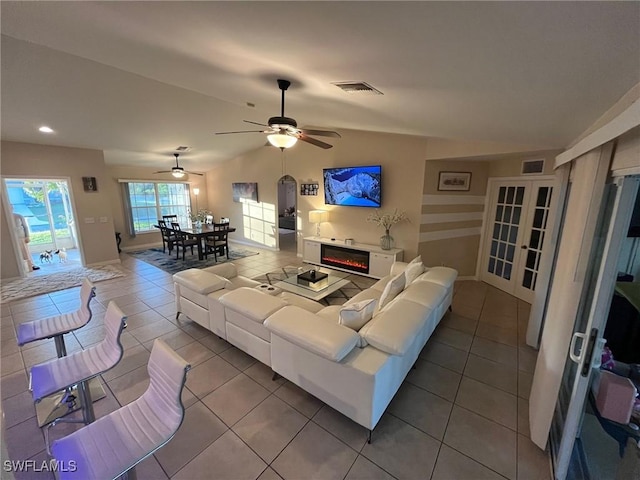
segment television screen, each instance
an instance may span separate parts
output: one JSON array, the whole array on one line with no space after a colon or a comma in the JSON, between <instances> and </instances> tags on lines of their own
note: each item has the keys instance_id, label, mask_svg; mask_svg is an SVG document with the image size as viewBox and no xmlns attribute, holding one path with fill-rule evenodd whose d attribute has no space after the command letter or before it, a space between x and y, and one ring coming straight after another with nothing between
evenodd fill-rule
<instances>
[{"instance_id":1,"label":"television screen","mask_svg":"<svg viewBox=\"0 0 640 480\"><path fill-rule=\"evenodd\" d=\"M381 165L375 166L361 166L323 169L325 204L345 206L371 207L378 208L381 206Z\"/></svg>"}]
</instances>

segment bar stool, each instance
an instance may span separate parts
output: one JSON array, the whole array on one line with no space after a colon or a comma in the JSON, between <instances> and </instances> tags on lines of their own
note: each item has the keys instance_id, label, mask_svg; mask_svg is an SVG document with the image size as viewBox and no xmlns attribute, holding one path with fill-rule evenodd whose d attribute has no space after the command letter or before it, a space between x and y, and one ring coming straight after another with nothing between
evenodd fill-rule
<instances>
[{"instance_id":1,"label":"bar stool","mask_svg":"<svg viewBox=\"0 0 640 480\"><path fill-rule=\"evenodd\" d=\"M150 385L143 395L136 400L69 435L54 442L51 448L51 453L58 465L74 465L74 471L70 468L61 469L58 473L59 480L100 479L113 479L128 473L128 478L135 477L135 466L171 440L184 420L184 407L181 400L181 395L190 365L161 340L155 339L148 365Z\"/></svg>"},{"instance_id":2,"label":"bar stool","mask_svg":"<svg viewBox=\"0 0 640 480\"><path fill-rule=\"evenodd\" d=\"M96 296L95 287L86 277L81 285L80 296L81 304L79 309L73 312L27 322L18 325L17 332L17 342L20 347L31 342L44 339L54 338L56 348L57 356L60 357L66 356L66 348L63 335L86 325L92 319L92 312L90 306L90 302Z\"/></svg>"},{"instance_id":3,"label":"bar stool","mask_svg":"<svg viewBox=\"0 0 640 480\"><path fill-rule=\"evenodd\" d=\"M48 443L48 430L59 421L74 423L80 422L88 424L95 420L92 398L88 383L92 379L114 367L122 359L123 351L120 336L126 324L126 317L113 300L108 306L104 322L106 332L103 340L99 343L83 350L33 366L30 373L30 388L34 399L37 403L54 393L68 389L77 384L82 412L82 420L66 420L61 417L69 412L64 412L51 422L45 431L45 438Z\"/></svg>"},{"instance_id":4,"label":"bar stool","mask_svg":"<svg viewBox=\"0 0 640 480\"><path fill-rule=\"evenodd\" d=\"M91 301L96 295L95 286L85 277L80 290L80 306L78 310L51 317L25 322L17 326L17 343L21 347L28 343L45 339L53 338L55 343L57 357L61 358L67 355L64 335L87 325L92 318L92 312L90 306ZM75 410L74 406L77 396L73 388L68 391L35 405L39 427L47 424L60 416ZM94 391L93 396L96 400L105 396L103 388L98 384L91 384ZM61 400L69 404L63 407Z\"/></svg>"}]
</instances>

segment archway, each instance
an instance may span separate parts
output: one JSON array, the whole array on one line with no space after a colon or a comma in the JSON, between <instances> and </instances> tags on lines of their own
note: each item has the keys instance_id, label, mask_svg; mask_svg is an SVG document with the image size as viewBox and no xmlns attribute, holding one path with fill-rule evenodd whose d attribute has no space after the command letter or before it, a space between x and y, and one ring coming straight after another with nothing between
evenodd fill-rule
<instances>
[{"instance_id":1,"label":"archway","mask_svg":"<svg viewBox=\"0 0 640 480\"><path fill-rule=\"evenodd\" d=\"M278 242L279 250L286 251L297 252L297 182L291 175L284 175L278 181L277 187L278 195Z\"/></svg>"}]
</instances>

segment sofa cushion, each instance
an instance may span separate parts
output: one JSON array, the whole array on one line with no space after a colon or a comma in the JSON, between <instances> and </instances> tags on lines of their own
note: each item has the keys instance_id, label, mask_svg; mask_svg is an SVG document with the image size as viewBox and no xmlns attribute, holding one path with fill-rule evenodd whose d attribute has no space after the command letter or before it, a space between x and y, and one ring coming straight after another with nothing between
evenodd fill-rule
<instances>
[{"instance_id":1,"label":"sofa cushion","mask_svg":"<svg viewBox=\"0 0 640 480\"><path fill-rule=\"evenodd\" d=\"M394 261L394 262L391 267L389 276L394 277L399 274L404 272L408 264L408 263L400 261Z\"/></svg>"},{"instance_id":2,"label":"sofa cushion","mask_svg":"<svg viewBox=\"0 0 640 480\"><path fill-rule=\"evenodd\" d=\"M447 267L437 266L439 267L433 267L429 269L419 277L420 280L424 280L436 283L446 288L451 287L457 277L458 273L455 269Z\"/></svg>"},{"instance_id":3,"label":"sofa cushion","mask_svg":"<svg viewBox=\"0 0 640 480\"><path fill-rule=\"evenodd\" d=\"M381 295L382 291L371 289L373 288L369 288L364 290L353 297L343 304L346 306L362 301L372 299L379 300Z\"/></svg>"},{"instance_id":4,"label":"sofa cushion","mask_svg":"<svg viewBox=\"0 0 640 480\"><path fill-rule=\"evenodd\" d=\"M391 279L387 285L382 293L378 305L380 311L387 305L404 289L405 285L405 276L403 271Z\"/></svg>"},{"instance_id":5,"label":"sofa cushion","mask_svg":"<svg viewBox=\"0 0 640 480\"><path fill-rule=\"evenodd\" d=\"M285 300L287 304L291 305L295 305L308 311L314 313L316 313L325 307L321 304L313 300L288 292L282 292L278 297Z\"/></svg>"},{"instance_id":6,"label":"sofa cushion","mask_svg":"<svg viewBox=\"0 0 640 480\"><path fill-rule=\"evenodd\" d=\"M447 289L435 283L417 280L410 285L403 291L402 296L403 299L409 300L429 308L434 309L440 305L445 298L447 293Z\"/></svg>"},{"instance_id":7,"label":"sofa cushion","mask_svg":"<svg viewBox=\"0 0 640 480\"><path fill-rule=\"evenodd\" d=\"M207 295L212 292L225 288L228 284L227 279L213 273L204 270L191 268L177 273L173 275L173 280L180 285L201 295Z\"/></svg>"},{"instance_id":8,"label":"sofa cushion","mask_svg":"<svg viewBox=\"0 0 640 480\"><path fill-rule=\"evenodd\" d=\"M366 341L371 345L387 353L395 355L404 355L422 328L426 319L431 312L429 308L401 297L387 308L376 315L361 331Z\"/></svg>"},{"instance_id":9,"label":"sofa cushion","mask_svg":"<svg viewBox=\"0 0 640 480\"><path fill-rule=\"evenodd\" d=\"M221 264L210 267L204 268L203 270L220 276L225 278L230 279L237 276L237 269L235 265L231 262L228 262Z\"/></svg>"},{"instance_id":10,"label":"sofa cushion","mask_svg":"<svg viewBox=\"0 0 640 480\"><path fill-rule=\"evenodd\" d=\"M317 315L324 320L334 323L339 323L340 315L340 311L343 306L337 305L331 305L323 308L317 312Z\"/></svg>"},{"instance_id":11,"label":"sofa cushion","mask_svg":"<svg viewBox=\"0 0 640 480\"><path fill-rule=\"evenodd\" d=\"M374 299L369 299L354 303L353 303L340 309L339 318L339 323L358 332L366 323L370 321L373 315L377 301Z\"/></svg>"},{"instance_id":12,"label":"sofa cushion","mask_svg":"<svg viewBox=\"0 0 640 480\"><path fill-rule=\"evenodd\" d=\"M323 321L319 321L318 317L314 314L295 306L286 306L267 318L264 324L273 334L327 359L338 362L342 360L357 344L359 340L358 334L352 330L341 325Z\"/></svg>"},{"instance_id":13,"label":"sofa cushion","mask_svg":"<svg viewBox=\"0 0 640 480\"><path fill-rule=\"evenodd\" d=\"M263 293L253 288L241 287L221 296L219 300L226 308L231 309L258 323L263 323L268 316L287 305L286 301L278 297L271 296Z\"/></svg>"}]
</instances>

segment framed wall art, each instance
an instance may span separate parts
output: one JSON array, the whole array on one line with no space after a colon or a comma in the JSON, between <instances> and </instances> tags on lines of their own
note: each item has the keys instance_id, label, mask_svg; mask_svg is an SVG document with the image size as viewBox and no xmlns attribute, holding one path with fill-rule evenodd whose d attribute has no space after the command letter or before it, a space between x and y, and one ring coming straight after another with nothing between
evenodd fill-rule
<instances>
[{"instance_id":1,"label":"framed wall art","mask_svg":"<svg viewBox=\"0 0 640 480\"><path fill-rule=\"evenodd\" d=\"M234 202L241 202L241 199L247 199L258 203L258 184L254 182L245 182L241 183L232 183L233 199Z\"/></svg>"},{"instance_id":2,"label":"framed wall art","mask_svg":"<svg viewBox=\"0 0 640 480\"><path fill-rule=\"evenodd\" d=\"M82 177L83 187L84 191L87 192L97 192L97 182L95 177Z\"/></svg>"},{"instance_id":3,"label":"framed wall art","mask_svg":"<svg viewBox=\"0 0 640 480\"><path fill-rule=\"evenodd\" d=\"M301 184L300 190L300 194L302 195L313 196L317 196L318 194L319 188L319 184L315 183L311 184Z\"/></svg>"},{"instance_id":4,"label":"framed wall art","mask_svg":"<svg viewBox=\"0 0 640 480\"><path fill-rule=\"evenodd\" d=\"M470 191L471 172L445 172L443 171L439 173L438 190L441 191Z\"/></svg>"}]
</instances>

